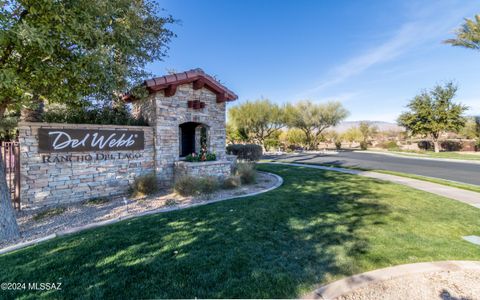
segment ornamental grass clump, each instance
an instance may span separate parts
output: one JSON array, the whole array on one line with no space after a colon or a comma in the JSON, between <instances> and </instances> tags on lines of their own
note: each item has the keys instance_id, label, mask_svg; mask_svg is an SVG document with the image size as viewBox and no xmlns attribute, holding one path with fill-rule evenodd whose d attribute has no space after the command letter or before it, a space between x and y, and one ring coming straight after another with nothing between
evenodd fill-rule
<instances>
[{"instance_id":1,"label":"ornamental grass clump","mask_svg":"<svg viewBox=\"0 0 480 300\"><path fill-rule=\"evenodd\" d=\"M158 191L157 179L154 173L151 174L149 174L136 177L134 182L131 187L131 195L135 198L142 197L153 194Z\"/></svg>"},{"instance_id":2,"label":"ornamental grass clump","mask_svg":"<svg viewBox=\"0 0 480 300\"><path fill-rule=\"evenodd\" d=\"M238 163L236 169L236 173L241 179L241 183L244 184L251 184L256 182L257 174L254 163Z\"/></svg>"},{"instance_id":3,"label":"ornamental grass clump","mask_svg":"<svg viewBox=\"0 0 480 300\"><path fill-rule=\"evenodd\" d=\"M220 188L220 184L217 178L212 176L196 177L186 175L180 177L175 180L174 191L182 196L195 196L212 194Z\"/></svg>"},{"instance_id":4,"label":"ornamental grass clump","mask_svg":"<svg viewBox=\"0 0 480 300\"><path fill-rule=\"evenodd\" d=\"M241 177L237 175L232 175L224 179L223 184L224 185L222 185L224 189L232 189L241 187Z\"/></svg>"}]
</instances>

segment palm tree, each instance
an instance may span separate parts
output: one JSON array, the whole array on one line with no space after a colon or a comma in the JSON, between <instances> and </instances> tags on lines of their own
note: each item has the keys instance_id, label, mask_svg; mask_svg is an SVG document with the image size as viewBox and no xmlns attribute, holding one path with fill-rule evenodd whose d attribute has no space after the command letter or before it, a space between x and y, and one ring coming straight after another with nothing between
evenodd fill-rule
<instances>
[{"instance_id":1,"label":"palm tree","mask_svg":"<svg viewBox=\"0 0 480 300\"><path fill-rule=\"evenodd\" d=\"M452 39L445 40L444 42L451 45L455 46L459 46L467 48L476 50L480 50L480 15L478 14L474 16L474 20L465 18L465 22L461 27L456 30L456 38Z\"/></svg>"}]
</instances>

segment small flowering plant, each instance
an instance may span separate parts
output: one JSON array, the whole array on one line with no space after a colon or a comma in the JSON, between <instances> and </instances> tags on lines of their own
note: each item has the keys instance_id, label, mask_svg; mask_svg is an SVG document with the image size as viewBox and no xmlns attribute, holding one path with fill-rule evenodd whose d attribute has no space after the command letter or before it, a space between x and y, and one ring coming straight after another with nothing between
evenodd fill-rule
<instances>
[{"instance_id":1,"label":"small flowering plant","mask_svg":"<svg viewBox=\"0 0 480 300\"><path fill-rule=\"evenodd\" d=\"M196 162L211 161L215 161L216 159L216 154L211 152L203 152L203 150L200 154L196 154L195 152L186 156L185 159L186 161L191 162Z\"/></svg>"}]
</instances>

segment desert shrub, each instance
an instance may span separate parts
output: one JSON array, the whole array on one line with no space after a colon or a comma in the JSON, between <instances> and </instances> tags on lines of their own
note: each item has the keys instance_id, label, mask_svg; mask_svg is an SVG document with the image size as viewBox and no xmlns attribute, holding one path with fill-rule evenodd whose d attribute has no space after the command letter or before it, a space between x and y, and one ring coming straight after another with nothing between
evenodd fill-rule
<instances>
[{"instance_id":1,"label":"desert shrub","mask_svg":"<svg viewBox=\"0 0 480 300\"><path fill-rule=\"evenodd\" d=\"M275 149L279 147L281 145L279 139L277 138L269 138L271 139L266 139L264 142L264 146L267 151L272 150L270 149Z\"/></svg>"},{"instance_id":2,"label":"desert shrub","mask_svg":"<svg viewBox=\"0 0 480 300\"><path fill-rule=\"evenodd\" d=\"M255 183L256 181L257 174L255 169L255 165L252 163L239 163L238 165L237 163L237 168L236 172L239 177L241 178L241 182L244 184L248 184Z\"/></svg>"},{"instance_id":3,"label":"desert shrub","mask_svg":"<svg viewBox=\"0 0 480 300\"><path fill-rule=\"evenodd\" d=\"M199 177L195 177L186 175L187 176L182 176L176 179L174 185L174 191L183 196L196 196L204 194L210 194L218 190L219 186L219 182L217 178L212 176Z\"/></svg>"},{"instance_id":4,"label":"desert shrub","mask_svg":"<svg viewBox=\"0 0 480 300\"><path fill-rule=\"evenodd\" d=\"M154 193L159 190L158 189L157 179L154 173L150 174L149 174L136 177L131 187L131 193L133 197L140 197L153 194Z\"/></svg>"},{"instance_id":5,"label":"desert shrub","mask_svg":"<svg viewBox=\"0 0 480 300\"><path fill-rule=\"evenodd\" d=\"M233 175L224 179L223 184L223 188L228 189L232 189L237 188L241 186L241 177L239 176Z\"/></svg>"},{"instance_id":6,"label":"desert shrub","mask_svg":"<svg viewBox=\"0 0 480 300\"><path fill-rule=\"evenodd\" d=\"M364 141L361 141L360 144L360 149L363 150L367 150L368 147L368 143Z\"/></svg>"},{"instance_id":7,"label":"desert shrub","mask_svg":"<svg viewBox=\"0 0 480 300\"><path fill-rule=\"evenodd\" d=\"M447 151L458 151L462 150L463 146L463 143L459 141L444 141L442 142L441 143L441 148Z\"/></svg>"},{"instance_id":8,"label":"desert shrub","mask_svg":"<svg viewBox=\"0 0 480 300\"><path fill-rule=\"evenodd\" d=\"M94 197L96 198L91 198L85 201L85 204L90 205L94 205L92 206L104 204L110 202L108 201L112 200L106 197Z\"/></svg>"},{"instance_id":9,"label":"desert shrub","mask_svg":"<svg viewBox=\"0 0 480 300\"><path fill-rule=\"evenodd\" d=\"M336 150L340 150L342 146L342 142L340 141L336 141L335 144Z\"/></svg>"},{"instance_id":10,"label":"desert shrub","mask_svg":"<svg viewBox=\"0 0 480 300\"><path fill-rule=\"evenodd\" d=\"M199 182L200 193L203 194L210 194L218 190L220 186L220 184L218 178L213 176L206 176L198 178Z\"/></svg>"},{"instance_id":11,"label":"desert shrub","mask_svg":"<svg viewBox=\"0 0 480 300\"><path fill-rule=\"evenodd\" d=\"M56 207L58 208L53 208L45 210L36 214L33 218L34 221L39 221L53 217L57 215L59 215L66 211L66 208L64 207Z\"/></svg>"},{"instance_id":12,"label":"desert shrub","mask_svg":"<svg viewBox=\"0 0 480 300\"><path fill-rule=\"evenodd\" d=\"M434 148L433 143L429 141L424 141L426 140L418 142L418 145L419 149L424 150L433 150Z\"/></svg>"},{"instance_id":13,"label":"desert shrub","mask_svg":"<svg viewBox=\"0 0 480 300\"><path fill-rule=\"evenodd\" d=\"M183 176L176 179L174 185L174 191L183 196L191 196L199 194L198 182L197 181L195 177L189 176Z\"/></svg>"},{"instance_id":14,"label":"desert shrub","mask_svg":"<svg viewBox=\"0 0 480 300\"><path fill-rule=\"evenodd\" d=\"M177 203L175 199L168 199L165 201L165 205L168 206L175 206Z\"/></svg>"},{"instance_id":15,"label":"desert shrub","mask_svg":"<svg viewBox=\"0 0 480 300\"><path fill-rule=\"evenodd\" d=\"M381 148L391 150L395 150L399 149L398 145L397 144L395 141L389 141L381 143L378 146Z\"/></svg>"},{"instance_id":16,"label":"desert shrub","mask_svg":"<svg viewBox=\"0 0 480 300\"><path fill-rule=\"evenodd\" d=\"M262 147L258 145L254 144L232 144L227 146L227 154L236 155L239 160L250 161L258 161L261 157L263 153Z\"/></svg>"}]
</instances>

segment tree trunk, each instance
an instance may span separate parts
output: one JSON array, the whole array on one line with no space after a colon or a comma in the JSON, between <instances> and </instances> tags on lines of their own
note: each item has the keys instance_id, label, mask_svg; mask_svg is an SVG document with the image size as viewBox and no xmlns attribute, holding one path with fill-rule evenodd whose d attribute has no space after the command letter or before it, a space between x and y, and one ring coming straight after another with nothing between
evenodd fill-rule
<instances>
[{"instance_id":1,"label":"tree trunk","mask_svg":"<svg viewBox=\"0 0 480 300\"><path fill-rule=\"evenodd\" d=\"M434 147L434 151L435 153L439 153L440 152L440 148L439 141L436 139L433 140Z\"/></svg>"},{"instance_id":2,"label":"tree trunk","mask_svg":"<svg viewBox=\"0 0 480 300\"><path fill-rule=\"evenodd\" d=\"M19 237L19 231L15 215L13 208L9 190L6 179L5 172L1 155L0 156L0 240L10 240Z\"/></svg>"},{"instance_id":3,"label":"tree trunk","mask_svg":"<svg viewBox=\"0 0 480 300\"><path fill-rule=\"evenodd\" d=\"M0 118L3 118L6 111L7 104L5 103L1 103L0 106Z\"/></svg>"}]
</instances>

